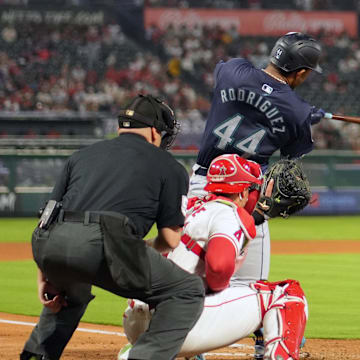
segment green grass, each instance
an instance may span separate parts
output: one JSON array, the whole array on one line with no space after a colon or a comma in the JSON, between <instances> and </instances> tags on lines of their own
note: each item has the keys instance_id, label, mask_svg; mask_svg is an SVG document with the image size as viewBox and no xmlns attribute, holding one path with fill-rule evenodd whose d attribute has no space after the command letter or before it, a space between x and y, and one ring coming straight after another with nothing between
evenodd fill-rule
<instances>
[{"instance_id":1,"label":"green grass","mask_svg":"<svg viewBox=\"0 0 360 360\"><path fill-rule=\"evenodd\" d=\"M359 228L360 220L360 216L335 216L327 217L323 216L315 217L295 216L288 219L276 218L269 221L271 236L272 241L305 240L356 240L360 240L360 233Z\"/></svg>"},{"instance_id":2,"label":"green grass","mask_svg":"<svg viewBox=\"0 0 360 360\"><path fill-rule=\"evenodd\" d=\"M359 309L360 287L358 277L360 270L359 254L334 254L326 255L310 254L308 255L272 255L270 280L278 280L286 278L292 278L300 280L309 302L310 316L305 337L314 338L360 338L360 314ZM272 241L295 240L360 240L359 224L360 217L294 217L286 220L282 219L271 220L270 225ZM36 267L34 263L30 261L12 261L0 263L1 274L0 281L1 294L0 299L0 311L19 314L34 315L39 315L41 307L37 298L36 279ZM126 300L94 287L95 300L91 302L83 319L89 322L121 325L123 311L126 306ZM12 219L2 218L0 222L0 242L17 242L28 241L37 219ZM154 227L148 237L152 237L157 233Z\"/></svg>"},{"instance_id":3,"label":"green grass","mask_svg":"<svg viewBox=\"0 0 360 360\"><path fill-rule=\"evenodd\" d=\"M301 279L301 284L306 294L309 304L310 316L306 331L306 338L360 338L359 326L360 322L360 313L358 309L358 300L360 296L360 287L358 277L360 270L359 256L355 254L336 255L273 255L272 259L270 280L278 280L288 278ZM31 261L17 261L15 262L1 262L1 269L0 288L2 289L0 299L0 311L4 312L29 315L39 315L41 307L37 297L36 282L36 265ZM97 296L90 304L82 320L95 323L122 325L122 313L126 306L126 300L94 287L92 292Z\"/></svg>"},{"instance_id":4,"label":"green grass","mask_svg":"<svg viewBox=\"0 0 360 360\"><path fill-rule=\"evenodd\" d=\"M333 254L329 255L272 255L271 260L271 269L270 280L278 280L286 278L299 279L305 292L309 305L309 320L306 330L306 337L319 338L360 338L360 314L359 310L360 284L358 277L360 270L359 254Z\"/></svg>"},{"instance_id":5,"label":"green grass","mask_svg":"<svg viewBox=\"0 0 360 360\"><path fill-rule=\"evenodd\" d=\"M30 242L32 233L37 224L38 219L34 218L0 218L0 242Z\"/></svg>"},{"instance_id":6,"label":"green grass","mask_svg":"<svg viewBox=\"0 0 360 360\"><path fill-rule=\"evenodd\" d=\"M0 243L9 242L30 242L32 233L37 224L38 220L37 218L0 218ZM155 236L157 232L156 227L153 227L149 233L146 238Z\"/></svg>"}]
</instances>

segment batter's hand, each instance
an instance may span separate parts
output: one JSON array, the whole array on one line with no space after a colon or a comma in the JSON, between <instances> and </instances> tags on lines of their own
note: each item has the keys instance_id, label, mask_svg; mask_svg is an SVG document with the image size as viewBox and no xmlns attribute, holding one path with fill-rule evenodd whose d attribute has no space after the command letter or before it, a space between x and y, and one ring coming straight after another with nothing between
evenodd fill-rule
<instances>
[{"instance_id":1,"label":"batter's hand","mask_svg":"<svg viewBox=\"0 0 360 360\"><path fill-rule=\"evenodd\" d=\"M314 107L312 107L311 112L311 124L314 125L320 122L321 120L325 115L325 112L322 108L318 109Z\"/></svg>"}]
</instances>

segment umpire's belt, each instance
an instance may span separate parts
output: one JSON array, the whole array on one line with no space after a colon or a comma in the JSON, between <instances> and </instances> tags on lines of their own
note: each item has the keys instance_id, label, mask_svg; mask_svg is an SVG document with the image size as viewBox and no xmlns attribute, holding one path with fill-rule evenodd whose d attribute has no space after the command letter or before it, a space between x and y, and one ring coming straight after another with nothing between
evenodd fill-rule
<instances>
[{"instance_id":1,"label":"umpire's belt","mask_svg":"<svg viewBox=\"0 0 360 360\"><path fill-rule=\"evenodd\" d=\"M88 211L84 212L68 211L61 210L58 217L58 222L78 222L87 224L90 223L100 223L100 220L101 214Z\"/></svg>"},{"instance_id":2,"label":"umpire's belt","mask_svg":"<svg viewBox=\"0 0 360 360\"><path fill-rule=\"evenodd\" d=\"M196 175L206 176L207 175L207 171L208 169L204 167L199 167L195 172Z\"/></svg>"}]
</instances>

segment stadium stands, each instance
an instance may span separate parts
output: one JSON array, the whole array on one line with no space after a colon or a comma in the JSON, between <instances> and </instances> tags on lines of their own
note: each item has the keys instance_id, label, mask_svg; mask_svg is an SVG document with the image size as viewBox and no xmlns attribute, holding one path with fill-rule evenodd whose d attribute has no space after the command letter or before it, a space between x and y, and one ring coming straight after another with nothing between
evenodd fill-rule
<instances>
[{"instance_id":1,"label":"stadium stands","mask_svg":"<svg viewBox=\"0 0 360 360\"><path fill-rule=\"evenodd\" d=\"M98 139L114 130L117 110L124 105L128 98L139 92L150 93L163 97L174 107L181 122L183 135L178 139L177 148L196 149L204 127L213 85L212 73L216 63L221 59L240 56L248 58L257 67L265 66L268 59L267 55L276 38L240 36L235 28L224 29L217 25L191 28L184 26L178 28L171 26L164 32L152 25L146 32L147 46L136 42L123 32L121 26L115 23L103 25L12 24L1 23L0 28L0 121L7 119L7 126L0 126L0 141L17 138L28 139L43 137L57 139L59 144L65 144L61 140L76 135ZM345 35L337 37L327 33L314 34L324 45L323 65L325 72L323 76L313 75L311 79L297 90L300 95L316 106L331 112L352 115L360 114L359 91L360 78L354 75L360 70L360 42ZM360 149L359 127L326 120L315 127L314 138L318 149ZM35 113L38 118L56 118L59 126L55 130L48 124L41 127L41 122L28 122ZM73 120L71 127L68 120L73 117L86 118L91 128L82 127L83 122ZM106 125L99 128L92 119L97 113ZM251 1L234 1L234 6L247 6ZM164 5L162 1L148 0L150 6ZM9 120L22 121L16 126L9 126ZM203 4L208 3L204 0L191 3ZM179 4L174 0L166 3ZM29 111L37 112L27 116ZM283 4L288 2L275 1Z\"/></svg>"}]
</instances>

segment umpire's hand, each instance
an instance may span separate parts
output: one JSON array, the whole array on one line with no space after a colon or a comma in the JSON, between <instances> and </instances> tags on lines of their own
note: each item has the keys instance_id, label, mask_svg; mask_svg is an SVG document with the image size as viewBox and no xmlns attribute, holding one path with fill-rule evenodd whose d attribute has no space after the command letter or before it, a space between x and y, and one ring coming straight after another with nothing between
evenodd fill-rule
<instances>
[{"instance_id":1,"label":"umpire's hand","mask_svg":"<svg viewBox=\"0 0 360 360\"><path fill-rule=\"evenodd\" d=\"M39 269L38 280L38 294L40 302L46 307L50 309L52 312L56 313L60 311L63 306L67 306L66 300L64 298L54 286L51 283L50 284Z\"/></svg>"}]
</instances>

